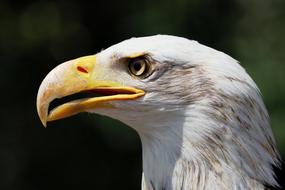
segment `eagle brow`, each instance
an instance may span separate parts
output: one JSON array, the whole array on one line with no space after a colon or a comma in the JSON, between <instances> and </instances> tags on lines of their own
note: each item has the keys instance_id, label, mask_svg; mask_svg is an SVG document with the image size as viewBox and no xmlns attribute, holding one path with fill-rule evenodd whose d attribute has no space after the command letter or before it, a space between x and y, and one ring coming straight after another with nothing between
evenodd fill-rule
<instances>
[{"instance_id":1,"label":"eagle brow","mask_svg":"<svg viewBox=\"0 0 285 190\"><path fill-rule=\"evenodd\" d=\"M115 54L112 56L113 60L115 60L119 62L119 63L124 62L128 60L135 59L142 57L142 58L151 56L148 54L150 53L142 52L140 53L135 53L130 55L124 56L126 55L121 55Z\"/></svg>"}]
</instances>

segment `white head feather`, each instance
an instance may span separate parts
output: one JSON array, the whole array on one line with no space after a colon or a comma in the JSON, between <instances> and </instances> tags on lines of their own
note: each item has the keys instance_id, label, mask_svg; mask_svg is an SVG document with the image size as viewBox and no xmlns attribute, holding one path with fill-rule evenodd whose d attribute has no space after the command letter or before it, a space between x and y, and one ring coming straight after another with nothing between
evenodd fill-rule
<instances>
[{"instance_id":1,"label":"white head feather","mask_svg":"<svg viewBox=\"0 0 285 190\"><path fill-rule=\"evenodd\" d=\"M112 73L120 75L120 82L146 91L146 95L140 99L133 101L115 101L111 103L121 108L112 110L97 109L89 111L106 115L122 121L135 129L141 137L143 149L143 189L236 189L265 189L264 184L275 186L277 184L274 177L272 166L278 165L278 154L275 148L275 142L270 127L268 115L259 91L254 82L236 60L223 53L187 39L178 37L163 35L129 39L113 46L103 51L98 54L98 62L109 63L117 62L120 58L142 53L147 54L155 65L152 75L143 79L135 79L128 74L120 71Z\"/></svg>"}]
</instances>

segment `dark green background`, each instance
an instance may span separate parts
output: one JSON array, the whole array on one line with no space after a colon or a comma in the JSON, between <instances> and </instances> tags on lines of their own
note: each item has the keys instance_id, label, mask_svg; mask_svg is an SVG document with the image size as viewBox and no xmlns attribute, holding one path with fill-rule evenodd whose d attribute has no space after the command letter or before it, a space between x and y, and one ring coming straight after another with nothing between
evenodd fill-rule
<instances>
[{"instance_id":1,"label":"dark green background","mask_svg":"<svg viewBox=\"0 0 285 190\"><path fill-rule=\"evenodd\" d=\"M36 112L35 100L38 88L45 75L59 63L81 56L95 53L111 45L131 37L159 34L169 34L181 36L197 40L202 43L229 54L239 60L256 82L260 88L271 117L273 129L281 155L285 157L285 99L285 51L285 0L209 0L145 1L117 0L109 1L105 0L88 2L82 1L41 1L0 1L0 60L1 66L0 73L1 95L0 106L1 123L0 132L0 189L22 190L91 189L140 189L141 173L141 149L138 135L131 129L111 119L87 114L83 114L67 119L53 123L46 129L42 127ZM284 172L277 170L279 182L284 186Z\"/></svg>"}]
</instances>

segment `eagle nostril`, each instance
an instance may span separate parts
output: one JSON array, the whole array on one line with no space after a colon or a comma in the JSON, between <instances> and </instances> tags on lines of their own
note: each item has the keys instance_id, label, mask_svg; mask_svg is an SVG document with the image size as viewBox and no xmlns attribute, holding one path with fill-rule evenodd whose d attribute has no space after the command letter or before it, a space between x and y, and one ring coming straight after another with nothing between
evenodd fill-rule
<instances>
[{"instance_id":1,"label":"eagle nostril","mask_svg":"<svg viewBox=\"0 0 285 190\"><path fill-rule=\"evenodd\" d=\"M77 65L77 70L84 73L88 73L88 72L84 67L78 66Z\"/></svg>"}]
</instances>

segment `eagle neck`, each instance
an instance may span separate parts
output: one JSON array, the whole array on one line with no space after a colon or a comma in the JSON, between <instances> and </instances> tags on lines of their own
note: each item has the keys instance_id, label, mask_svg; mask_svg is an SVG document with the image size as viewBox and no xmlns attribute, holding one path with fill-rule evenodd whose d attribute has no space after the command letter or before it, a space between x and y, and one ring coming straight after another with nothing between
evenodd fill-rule
<instances>
[{"instance_id":1,"label":"eagle neck","mask_svg":"<svg viewBox=\"0 0 285 190\"><path fill-rule=\"evenodd\" d=\"M215 144L215 141L211 144L203 143L203 139L199 139L193 136L193 128L198 127L202 127L207 124L200 123L195 126L195 122L190 123L190 122L180 120L180 122L174 121L169 121L159 126L152 126L153 130L147 133L139 132L141 138L143 149L143 170L142 189L147 190L165 189L163 190L186 189L194 190L205 189L252 189L257 190L264 189L264 186L259 182L241 173L241 169L233 163L227 162L223 154ZM207 126L212 122L208 120ZM203 137L200 133L199 137Z\"/></svg>"}]
</instances>

